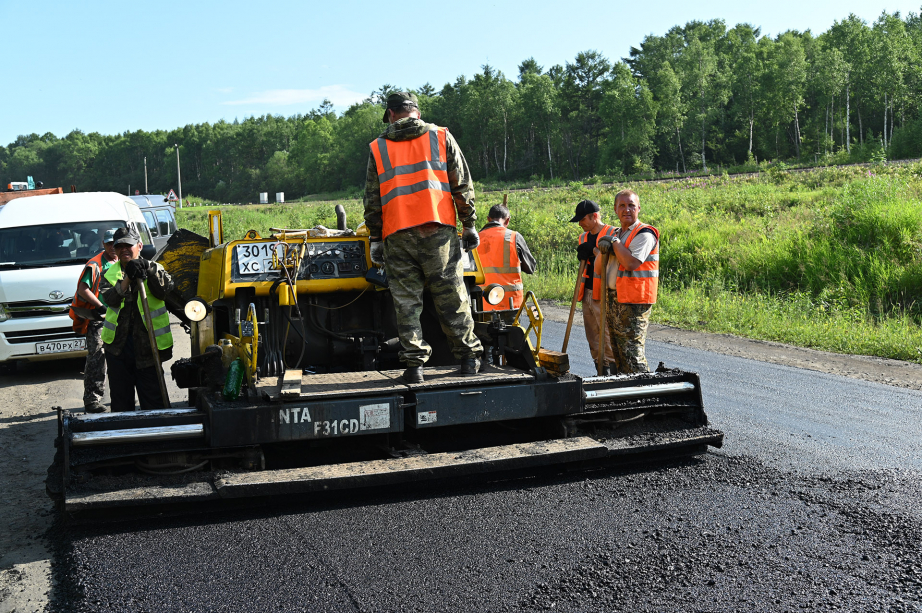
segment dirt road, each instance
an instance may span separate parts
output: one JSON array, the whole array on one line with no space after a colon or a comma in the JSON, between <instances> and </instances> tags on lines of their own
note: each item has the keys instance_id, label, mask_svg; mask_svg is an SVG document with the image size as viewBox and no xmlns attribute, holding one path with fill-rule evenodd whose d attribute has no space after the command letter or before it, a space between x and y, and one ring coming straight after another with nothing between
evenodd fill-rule
<instances>
[{"instance_id":1,"label":"dirt road","mask_svg":"<svg viewBox=\"0 0 922 613\"><path fill-rule=\"evenodd\" d=\"M56 435L56 412L51 407L60 406L66 409L80 409L83 405L83 359L21 363L14 375L0 375L0 474L0 517L5 518L0 524L0 613L41 611L48 601L51 590L51 557L44 534L51 527L55 510L45 491L44 477L54 455L53 441ZM172 331L176 344L174 359L189 355L189 337L174 319ZM185 403L185 396L167 374L167 385L172 401ZM168 374L171 362L167 362L165 368ZM108 392L103 402L108 405Z\"/></svg>"}]
</instances>

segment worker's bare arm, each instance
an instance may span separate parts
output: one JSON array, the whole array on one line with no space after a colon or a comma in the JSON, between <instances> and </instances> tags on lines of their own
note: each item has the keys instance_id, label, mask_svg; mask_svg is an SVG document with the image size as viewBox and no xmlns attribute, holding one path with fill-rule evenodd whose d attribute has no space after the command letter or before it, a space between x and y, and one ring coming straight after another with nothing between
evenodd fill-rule
<instances>
[{"instance_id":1,"label":"worker's bare arm","mask_svg":"<svg viewBox=\"0 0 922 613\"><path fill-rule=\"evenodd\" d=\"M95 296L87 284L81 281L78 284L77 295L87 302L95 306L99 306L103 303Z\"/></svg>"}]
</instances>

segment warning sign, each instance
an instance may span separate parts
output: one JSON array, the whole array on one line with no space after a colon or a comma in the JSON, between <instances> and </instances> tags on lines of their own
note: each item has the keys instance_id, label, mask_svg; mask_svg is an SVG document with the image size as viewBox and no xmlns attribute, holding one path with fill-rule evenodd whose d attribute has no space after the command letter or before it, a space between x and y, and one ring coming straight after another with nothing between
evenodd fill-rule
<instances>
[{"instance_id":1,"label":"warning sign","mask_svg":"<svg viewBox=\"0 0 922 613\"><path fill-rule=\"evenodd\" d=\"M171 189L168 194L167 199L171 202L179 201L178 200L178 198L173 190Z\"/></svg>"}]
</instances>

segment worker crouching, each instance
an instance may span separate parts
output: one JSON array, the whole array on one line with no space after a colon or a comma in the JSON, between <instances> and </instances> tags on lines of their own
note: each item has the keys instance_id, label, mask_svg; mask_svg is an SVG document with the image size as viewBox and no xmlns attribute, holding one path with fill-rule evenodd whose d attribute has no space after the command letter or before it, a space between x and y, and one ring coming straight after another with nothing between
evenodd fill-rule
<instances>
[{"instance_id":1,"label":"worker crouching","mask_svg":"<svg viewBox=\"0 0 922 613\"><path fill-rule=\"evenodd\" d=\"M172 357L172 339L169 316L163 299L174 286L169 274L158 264L139 257L142 246L139 234L132 228L119 228L115 233L115 249L118 260L104 275L112 287L104 293L103 299L108 306L102 332L108 371L112 412L135 410L135 388L141 410L161 409L165 406L146 323L138 282L143 283L146 291L160 362L168 360Z\"/></svg>"}]
</instances>

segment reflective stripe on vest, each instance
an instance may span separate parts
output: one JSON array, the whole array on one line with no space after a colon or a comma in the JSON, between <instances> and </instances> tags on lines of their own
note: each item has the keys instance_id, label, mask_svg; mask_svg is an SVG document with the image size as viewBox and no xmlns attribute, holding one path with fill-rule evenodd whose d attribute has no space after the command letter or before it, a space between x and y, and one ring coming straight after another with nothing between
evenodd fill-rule
<instances>
[{"instance_id":1,"label":"reflective stripe on vest","mask_svg":"<svg viewBox=\"0 0 922 613\"><path fill-rule=\"evenodd\" d=\"M147 291L148 305L151 310L151 318L153 325L153 331L158 350L164 350L174 345L170 329L169 314L164 301L151 294L146 279L144 283ZM101 339L106 344L111 344L115 338L118 322L118 315L125 306L124 297L118 307L109 307L106 314L101 333ZM105 276L108 281L114 286L123 278L120 262L117 262L110 267ZM143 317L143 307L139 291L137 301L138 312L142 315L141 319L144 326L147 327L146 318Z\"/></svg>"},{"instance_id":2,"label":"reflective stripe on vest","mask_svg":"<svg viewBox=\"0 0 922 613\"><path fill-rule=\"evenodd\" d=\"M86 265L80 276L82 280L84 270L89 267L91 274L91 284L89 288L92 293L98 297L100 280L102 276L100 272L102 268L102 258L106 256L104 250L89 260ZM86 334L89 321L77 315L72 308L68 312L69 317L73 320L72 329L79 334ZM86 309L91 309L96 306L88 302L79 295L80 280L78 280L78 285L72 301L71 306Z\"/></svg>"},{"instance_id":3,"label":"reflective stripe on vest","mask_svg":"<svg viewBox=\"0 0 922 613\"><path fill-rule=\"evenodd\" d=\"M382 238L400 230L433 222L454 227L456 223L456 211L448 178L447 151L447 132L445 128L434 127L426 133L409 141L391 141L381 137L369 144L378 170L383 223Z\"/></svg>"},{"instance_id":4,"label":"reflective stripe on vest","mask_svg":"<svg viewBox=\"0 0 922 613\"><path fill-rule=\"evenodd\" d=\"M592 298L595 300L601 300L601 280L600 273L601 263L600 259L597 255L594 260L592 269L587 265L584 270L583 278L588 279L591 273L593 280L593 293ZM598 243L598 239L603 236L613 236L617 228L609 225L604 225L597 235L596 244ZM587 243L589 233L585 232L579 236L579 244ZM577 299L579 301L583 300L585 281L580 286Z\"/></svg>"},{"instance_id":5,"label":"reflective stripe on vest","mask_svg":"<svg viewBox=\"0 0 922 613\"><path fill-rule=\"evenodd\" d=\"M514 308L520 308L524 295L521 274L521 266L516 247L516 233L500 225L483 229L480 233L481 242L477 250L482 264L485 277L485 283L479 287L484 288L493 283L498 284L505 290L506 296L500 304L491 305L484 301L483 306L483 311L503 310L508 309L508 298L512 296Z\"/></svg>"},{"instance_id":6,"label":"reflective stripe on vest","mask_svg":"<svg viewBox=\"0 0 922 613\"><path fill-rule=\"evenodd\" d=\"M632 231L624 242L624 246L629 249L632 241L642 229L651 229L657 239L651 252L640 266L633 271L624 270L619 262L617 274L616 286L618 302L626 304L655 304L657 297L659 270L659 232L655 227L640 223Z\"/></svg>"}]
</instances>

